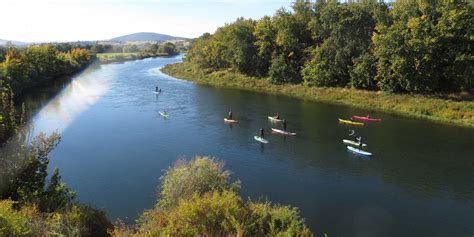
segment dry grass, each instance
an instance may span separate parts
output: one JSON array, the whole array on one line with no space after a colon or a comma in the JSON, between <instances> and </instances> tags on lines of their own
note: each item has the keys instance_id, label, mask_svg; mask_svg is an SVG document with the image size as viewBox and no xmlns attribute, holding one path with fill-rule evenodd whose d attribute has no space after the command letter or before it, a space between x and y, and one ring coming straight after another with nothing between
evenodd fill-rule
<instances>
[{"instance_id":1,"label":"dry grass","mask_svg":"<svg viewBox=\"0 0 474 237\"><path fill-rule=\"evenodd\" d=\"M204 70L199 68L195 65L186 62L176 64L168 65L162 68L163 72L175 77L200 83L219 87L234 88L289 96L302 99L345 105L372 110L380 111L398 114L440 122L470 127L474 127L474 102L470 101L456 101L420 95L392 94L391 93L366 91L347 88L330 88L308 87L301 85L276 85L269 83L266 79L251 77L226 70L213 72Z\"/></svg>"}]
</instances>

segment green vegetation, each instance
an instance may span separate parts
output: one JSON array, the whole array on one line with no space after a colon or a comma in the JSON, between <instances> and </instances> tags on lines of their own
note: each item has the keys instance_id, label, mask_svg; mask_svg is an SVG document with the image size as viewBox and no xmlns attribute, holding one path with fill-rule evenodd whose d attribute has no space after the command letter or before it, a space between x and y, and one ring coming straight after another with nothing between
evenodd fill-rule
<instances>
[{"instance_id":1,"label":"green vegetation","mask_svg":"<svg viewBox=\"0 0 474 237\"><path fill-rule=\"evenodd\" d=\"M135 45L129 45L108 47L103 45L99 45L93 46L93 49L99 51L96 55L100 62L105 63L126 61L146 58L150 57L165 56L171 56L179 54L177 47L172 42L167 42L160 45L156 43L154 44L150 44L144 48L140 49ZM108 50L106 49L111 48Z\"/></svg>"},{"instance_id":2,"label":"green vegetation","mask_svg":"<svg viewBox=\"0 0 474 237\"><path fill-rule=\"evenodd\" d=\"M73 48L66 52L59 51L53 44L45 44L43 45L36 45L18 49L13 47L8 48L4 56L4 60L0 62L0 85L4 88L10 88L15 96L20 96L26 90L38 86L53 82L61 78L75 73L82 69L87 65L92 62L93 56L86 49L80 48Z\"/></svg>"},{"instance_id":3,"label":"green vegetation","mask_svg":"<svg viewBox=\"0 0 474 237\"><path fill-rule=\"evenodd\" d=\"M94 58L86 49L73 47L73 45L65 44L54 45L50 44L45 44L41 45L35 45L24 48L6 47L0 47L0 82L0 144L4 142L16 132L17 128L17 120L25 118L15 112L14 98L22 96L26 91L55 82L62 78L76 73L92 62Z\"/></svg>"},{"instance_id":4,"label":"green vegetation","mask_svg":"<svg viewBox=\"0 0 474 237\"><path fill-rule=\"evenodd\" d=\"M21 114L17 113L14 103L14 95L21 95L36 87L53 83L62 77L75 73L91 62L93 58L87 50L82 48L67 48L67 51L60 51L58 45L45 44L19 49L11 47L5 50L0 63L0 148L0 211L0 236L52 236L56 235L71 236L104 236L112 226L103 212L87 206L74 203L75 192L69 190L61 180L58 169L54 169L53 174L48 176L47 168L49 163L48 155L56 146L60 140L59 134L54 134L48 137L42 134L35 138L31 139L26 131L20 129L26 118L24 105Z\"/></svg>"},{"instance_id":5,"label":"green vegetation","mask_svg":"<svg viewBox=\"0 0 474 237\"><path fill-rule=\"evenodd\" d=\"M459 95L455 94L449 99L442 99L435 96L410 95L402 94L394 94L380 91L376 92L372 91L359 90L351 88L333 88L309 87L299 84L289 85L287 84L283 85L273 84L266 78L251 77L231 70L216 70L202 69L200 66L187 62L165 66L161 70L166 73L175 77L195 81L198 83L211 85L219 87L237 88L252 91L285 95L297 98L352 106L365 109L389 112L442 122L472 127L474 127L474 102L470 101L459 101Z\"/></svg>"},{"instance_id":6,"label":"green vegetation","mask_svg":"<svg viewBox=\"0 0 474 237\"><path fill-rule=\"evenodd\" d=\"M46 213L39 211L37 207L33 205L27 205L20 208L15 207L16 203L10 200L0 200L0 236L108 236L107 229L113 227L105 217L103 212L86 206L75 204L67 208L57 212L51 213Z\"/></svg>"},{"instance_id":7,"label":"green vegetation","mask_svg":"<svg viewBox=\"0 0 474 237\"><path fill-rule=\"evenodd\" d=\"M472 80L474 69L474 59L472 55L472 49L474 45L474 6L466 0L440 1L425 0L417 1L397 1L388 5L382 1L371 0L343 2L298 0L293 3L293 11L279 10L271 17L266 16L258 21L240 18L234 22L221 27L213 34L206 33L194 42L185 59L205 69L216 70L230 69L249 76L266 77L274 84L303 84L307 86L330 87L351 87L360 89L407 93L470 92L473 88Z\"/></svg>"},{"instance_id":8,"label":"green vegetation","mask_svg":"<svg viewBox=\"0 0 474 237\"><path fill-rule=\"evenodd\" d=\"M272 17L266 16L259 20L239 18L234 22L221 27L213 34L206 33L194 41L186 56L184 64L165 67L163 71L177 77L215 85L281 94L302 98L391 112L455 124L474 126L472 95L474 71L474 58L471 51L474 46L474 5L465 0L439 1L426 0L414 1L401 0L387 4L382 1L371 0L357 1L322 1L296 0L292 6L292 12L281 8Z\"/></svg>"},{"instance_id":9,"label":"green vegetation","mask_svg":"<svg viewBox=\"0 0 474 237\"><path fill-rule=\"evenodd\" d=\"M0 154L0 236L50 236L54 235L75 236L106 236L108 229L113 227L106 217L104 212L81 204L74 203L75 192L69 190L62 181L57 168L48 180L47 168L49 163L48 155L56 146L60 139L59 134L54 134L49 137L41 134L30 142L20 133L19 138L11 140L2 146Z\"/></svg>"},{"instance_id":10,"label":"green vegetation","mask_svg":"<svg viewBox=\"0 0 474 237\"><path fill-rule=\"evenodd\" d=\"M144 212L135 227L129 228L122 226L117 226L113 233L114 236L313 236L299 216L297 209L287 206L274 205L269 202L244 201L237 193L239 182L230 183L230 172L222 170L224 164L208 157L197 157L189 161L178 161L175 166L168 169L161 179L162 184L159 199L155 208Z\"/></svg>"}]
</instances>

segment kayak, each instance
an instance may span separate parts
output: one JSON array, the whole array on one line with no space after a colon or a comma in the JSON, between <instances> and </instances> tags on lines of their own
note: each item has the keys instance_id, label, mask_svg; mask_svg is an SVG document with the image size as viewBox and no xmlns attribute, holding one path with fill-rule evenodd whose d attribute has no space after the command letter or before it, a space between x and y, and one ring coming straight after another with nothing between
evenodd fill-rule
<instances>
[{"instance_id":1,"label":"kayak","mask_svg":"<svg viewBox=\"0 0 474 237\"><path fill-rule=\"evenodd\" d=\"M265 144L268 144L269 142L269 141L259 136L255 135L254 138L255 140Z\"/></svg>"},{"instance_id":2,"label":"kayak","mask_svg":"<svg viewBox=\"0 0 474 237\"><path fill-rule=\"evenodd\" d=\"M359 143L355 141L346 139L341 140L343 141L343 143L352 145L357 146L359 146ZM367 146L367 144L362 144L363 147Z\"/></svg>"},{"instance_id":3,"label":"kayak","mask_svg":"<svg viewBox=\"0 0 474 237\"><path fill-rule=\"evenodd\" d=\"M364 121L373 122L378 122L382 121L382 119L374 118L359 116L355 116L355 115L351 117L351 119L356 120Z\"/></svg>"},{"instance_id":4,"label":"kayak","mask_svg":"<svg viewBox=\"0 0 474 237\"><path fill-rule=\"evenodd\" d=\"M350 121L352 120L344 120L339 118L339 122L341 123L353 125L363 126L364 124L365 123Z\"/></svg>"},{"instance_id":5,"label":"kayak","mask_svg":"<svg viewBox=\"0 0 474 237\"><path fill-rule=\"evenodd\" d=\"M167 118L169 115L167 113L159 111L161 112L158 113L162 116Z\"/></svg>"},{"instance_id":6,"label":"kayak","mask_svg":"<svg viewBox=\"0 0 474 237\"><path fill-rule=\"evenodd\" d=\"M272 116L268 116L268 118L270 121L279 122L284 121L282 119L278 119Z\"/></svg>"},{"instance_id":7,"label":"kayak","mask_svg":"<svg viewBox=\"0 0 474 237\"><path fill-rule=\"evenodd\" d=\"M272 132L281 134L285 135L294 136L297 134L295 133L286 131L274 128L272 128Z\"/></svg>"},{"instance_id":8,"label":"kayak","mask_svg":"<svg viewBox=\"0 0 474 237\"><path fill-rule=\"evenodd\" d=\"M229 123L239 123L237 122L239 121L235 120L224 118L224 122Z\"/></svg>"},{"instance_id":9,"label":"kayak","mask_svg":"<svg viewBox=\"0 0 474 237\"><path fill-rule=\"evenodd\" d=\"M162 92L157 91L153 91L154 94L160 94Z\"/></svg>"},{"instance_id":10,"label":"kayak","mask_svg":"<svg viewBox=\"0 0 474 237\"><path fill-rule=\"evenodd\" d=\"M347 146L347 149L357 154L359 154L367 156L372 156L372 153L365 151L349 146Z\"/></svg>"}]
</instances>

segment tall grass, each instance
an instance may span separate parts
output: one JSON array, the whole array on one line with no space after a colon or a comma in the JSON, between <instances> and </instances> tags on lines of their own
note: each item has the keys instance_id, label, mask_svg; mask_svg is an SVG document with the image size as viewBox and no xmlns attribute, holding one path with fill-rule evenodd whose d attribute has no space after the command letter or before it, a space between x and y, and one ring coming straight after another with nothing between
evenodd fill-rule
<instances>
[{"instance_id":1,"label":"tall grass","mask_svg":"<svg viewBox=\"0 0 474 237\"><path fill-rule=\"evenodd\" d=\"M165 66L161 70L165 73L175 77L217 87L236 88L245 90L284 95L297 98L336 104L341 104L371 110L387 112L439 122L470 127L474 127L474 101L458 101L438 98L431 96L404 94L395 94L378 91L378 92L359 90L348 88L332 88L310 87L302 85L279 85L271 84L268 79L251 77L235 72L229 70L217 71L211 71L200 68L196 65L184 61L183 63L173 64Z\"/></svg>"}]
</instances>

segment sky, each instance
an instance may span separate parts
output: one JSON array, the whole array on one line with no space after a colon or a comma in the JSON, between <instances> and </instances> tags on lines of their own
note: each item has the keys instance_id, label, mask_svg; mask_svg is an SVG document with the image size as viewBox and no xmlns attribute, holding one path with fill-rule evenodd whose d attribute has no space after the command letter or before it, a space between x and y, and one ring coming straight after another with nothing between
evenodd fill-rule
<instances>
[{"instance_id":1,"label":"sky","mask_svg":"<svg viewBox=\"0 0 474 237\"><path fill-rule=\"evenodd\" d=\"M206 32L212 33L220 26L233 21L237 18L242 16L246 18L258 19L266 15L273 15L280 7L290 8L292 0L179 0L31 0L0 0L0 9L2 17L2 24L0 28L0 39L27 42L32 42L104 40L123 35L139 32L153 32L191 38L199 36Z\"/></svg>"}]
</instances>

